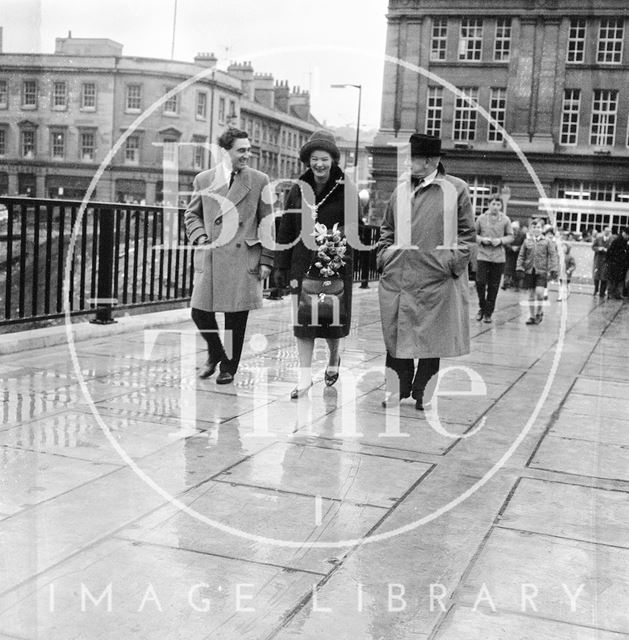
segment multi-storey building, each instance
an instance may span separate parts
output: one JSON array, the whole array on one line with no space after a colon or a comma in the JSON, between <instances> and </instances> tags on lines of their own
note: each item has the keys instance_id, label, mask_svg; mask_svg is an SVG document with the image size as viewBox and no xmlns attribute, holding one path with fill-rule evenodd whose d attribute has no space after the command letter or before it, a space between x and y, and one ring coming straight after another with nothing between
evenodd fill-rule
<instances>
[{"instance_id":1,"label":"multi-storey building","mask_svg":"<svg viewBox=\"0 0 629 640\"><path fill-rule=\"evenodd\" d=\"M386 62L384 78L381 127L373 147L377 205L381 210L395 185L397 172L395 144L406 142L411 132L417 131L440 136L447 156L447 170L468 180L476 214L484 209L491 191L502 191L512 217L527 218L533 215L547 215L541 197L548 197L558 225L575 231L629 223L629 5L623 0L461 0L389 0L386 53L402 63Z\"/></svg>"},{"instance_id":2,"label":"multi-storey building","mask_svg":"<svg viewBox=\"0 0 629 640\"><path fill-rule=\"evenodd\" d=\"M243 81L237 65L231 65L234 74L217 69L214 54L198 54L193 63L122 56L122 45L108 39L57 38L54 54L0 54L0 194L46 197L82 198L98 169L103 169L91 199L155 203L164 200L164 166L177 172L180 192L190 192L193 176L213 163L209 146L227 126L242 124L253 136L255 166L277 178L284 168L297 173L295 142L303 140L319 125L309 112L309 94L295 91L279 108L265 102L269 82L272 94L285 92L285 84L274 85L272 76L251 75L250 83Z\"/></svg>"}]
</instances>

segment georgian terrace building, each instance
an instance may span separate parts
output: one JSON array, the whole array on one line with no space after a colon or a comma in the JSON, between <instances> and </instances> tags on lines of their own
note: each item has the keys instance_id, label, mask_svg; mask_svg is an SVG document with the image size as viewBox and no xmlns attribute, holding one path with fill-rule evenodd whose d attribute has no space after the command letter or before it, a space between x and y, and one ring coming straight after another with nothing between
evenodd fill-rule
<instances>
[{"instance_id":1,"label":"georgian terrace building","mask_svg":"<svg viewBox=\"0 0 629 640\"><path fill-rule=\"evenodd\" d=\"M54 54L0 54L0 194L42 197L82 198L100 165L104 166L93 200L158 203L163 200L164 159L177 168L180 191L190 191L194 175L212 164L208 147L228 125L240 126L250 131L253 147L252 165L273 177L293 177L299 173L298 148L319 125L310 113L309 95L265 75L254 74L250 64L232 64L227 72L217 69L214 54L198 54L192 63L177 61L122 56L123 45L107 39L69 38L57 38ZM202 71L205 75L152 109L155 104L169 92ZM130 134L112 157L105 163L117 140L131 128ZM250 82L242 80L242 68L251 69Z\"/></svg>"},{"instance_id":2,"label":"georgian terrace building","mask_svg":"<svg viewBox=\"0 0 629 640\"><path fill-rule=\"evenodd\" d=\"M380 212L394 187L396 175L396 142L405 142L414 130L440 136L447 155L447 170L468 180L476 213L484 211L490 191L502 191L511 217L526 219L534 215L545 215L540 196L529 173L500 131L476 110L475 103L486 110L512 137L531 164L556 212L558 226L575 231L629 224L629 4L622 0L389 0L386 54L436 75L426 76L391 62L385 63L381 126L373 147L376 204ZM472 105L439 82L437 77L451 83L474 101Z\"/></svg>"}]
</instances>

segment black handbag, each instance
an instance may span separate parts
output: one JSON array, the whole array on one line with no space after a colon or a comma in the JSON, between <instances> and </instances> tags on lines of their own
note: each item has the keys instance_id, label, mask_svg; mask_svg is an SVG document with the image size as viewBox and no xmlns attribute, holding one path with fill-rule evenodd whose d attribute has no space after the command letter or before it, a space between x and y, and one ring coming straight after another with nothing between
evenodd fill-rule
<instances>
[{"instance_id":1,"label":"black handbag","mask_svg":"<svg viewBox=\"0 0 629 640\"><path fill-rule=\"evenodd\" d=\"M347 321L347 314L345 296L344 282L340 277L328 278L313 278L305 275L299 296L297 318L299 324L307 326L341 326Z\"/></svg>"}]
</instances>

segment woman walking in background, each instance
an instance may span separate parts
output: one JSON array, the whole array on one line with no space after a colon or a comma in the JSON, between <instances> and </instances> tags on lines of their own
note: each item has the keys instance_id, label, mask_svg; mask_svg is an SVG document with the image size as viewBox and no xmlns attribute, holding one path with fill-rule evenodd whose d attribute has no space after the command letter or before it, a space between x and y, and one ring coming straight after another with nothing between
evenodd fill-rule
<instances>
[{"instance_id":1,"label":"woman walking in background","mask_svg":"<svg viewBox=\"0 0 629 640\"><path fill-rule=\"evenodd\" d=\"M340 153L333 134L324 130L314 132L300 151L300 160L309 167L299 179L311 187L315 197L314 205L305 202L312 212L313 220L331 230L335 224L342 235L346 226L344 200L345 176L338 164ZM327 386L335 384L339 376L340 356L340 339L348 335L351 321L351 311L353 268L351 249L348 245L342 258L344 265L340 268L339 275L344 281L344 293L346 313L344 322L338 325L316 326L311 323L300 323L295 318L294 333L297 340L299 363L299 375L296 387L291 391L291 399L296 399L306 394L313 383L311 369L315 338L324 338L328 345L329 357L324 379ZM287 274L292 295L299 295L303 279L306 273L317 278L320 270L315 265L317 254L299 240L293 248L276 252L276 266L283 273ZM298 184L294 184L287 196L277 238L280 244L289 244L300 236L302 228L301 214L303 201L302 187ZM361 224L357 205L355 212L357 228Z\"/></svg>"}]
</instances>

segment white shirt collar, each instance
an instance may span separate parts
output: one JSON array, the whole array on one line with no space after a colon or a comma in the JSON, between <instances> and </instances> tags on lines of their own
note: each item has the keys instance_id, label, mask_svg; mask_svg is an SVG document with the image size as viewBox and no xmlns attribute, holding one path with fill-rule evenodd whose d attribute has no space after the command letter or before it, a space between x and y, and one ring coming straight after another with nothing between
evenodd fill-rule
<instances>
[{"instance_id":1,"label":"white shirt collar","mask_svg":"<svg viewBox=\"0 0 629 640\"><path fill-rule=\"evenodd\" d=\"M420 184L413 189L413 197L417 194L420 189L423 189L430 185L436 178L438 173L438 169L436 169L422 179L420 179Z\"/></svg>"}]
</instances>

